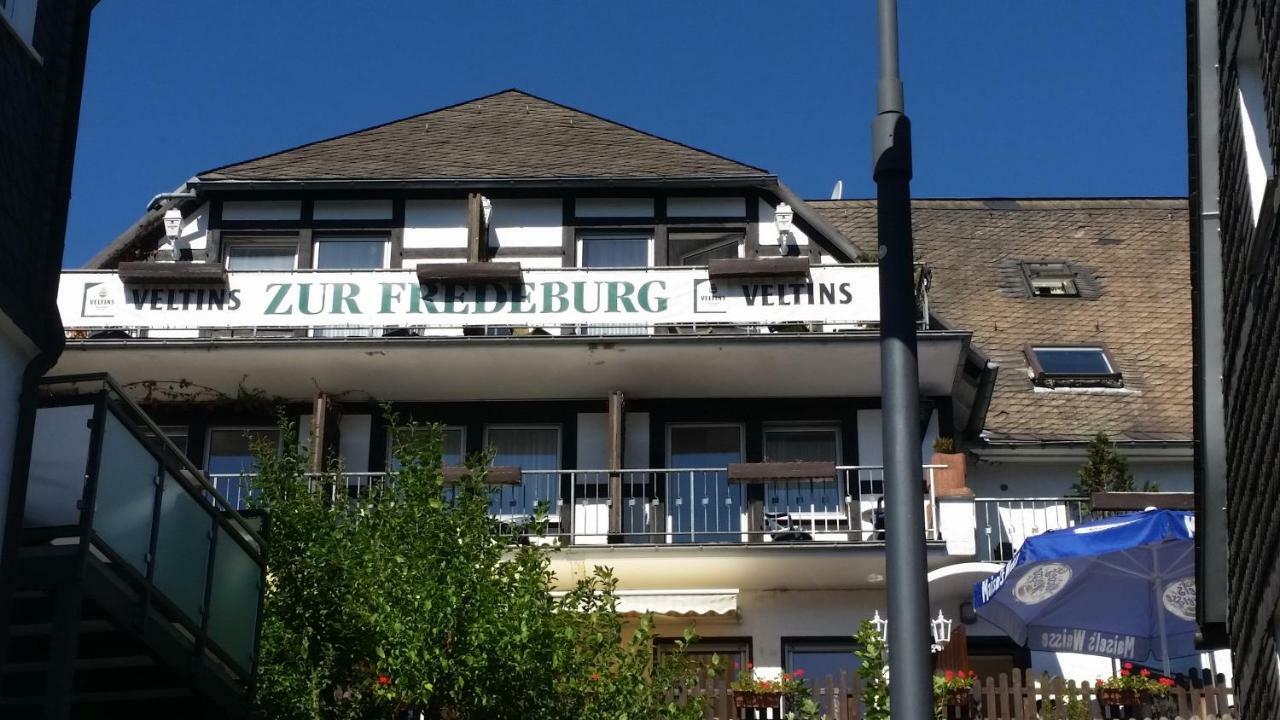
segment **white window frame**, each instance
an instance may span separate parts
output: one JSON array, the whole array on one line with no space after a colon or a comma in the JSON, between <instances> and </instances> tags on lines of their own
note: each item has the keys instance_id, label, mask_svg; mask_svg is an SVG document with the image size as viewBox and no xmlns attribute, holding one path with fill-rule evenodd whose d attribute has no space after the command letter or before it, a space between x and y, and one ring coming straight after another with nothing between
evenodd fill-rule
<instances>
[{"instance_id":1,"label":"white window frame","mask_svg":"<svg viewBox=\"0 0 1280 720\"><path fill-rule=\"evenodd\" d=\"M794 421L772 421L764 423L761 431L762 453L767 446L768 434L772 432L799 432L830 431L834 436L835 441L834 445L835 455L832 460L836 465L840 465L843 454L841 426L838 421L826 422ZM774 461L766 456L763 461L768 462Z\"/></svg>"},{"instance_id":2,"label":"white window frame","mask_svg":"<svg viewBox=\"0 0 1280 720\"><path fill-rule=\"evenodd\" d=\"M727 427L733 427L738 429L739 441L739 462L746 462L745 448L746 430L745 423L737 422L671 422L666 424L665 433L665 457L667 468L672 470L672 446L672 431L676 429L690 428ZM687 469L724 469L722 468L683 468Z\"/></svg>"},{"instance_id":3,"label":"white window frame","mask_svg":"<svg viewBox=\"0 0 1280 720\"><path fill-rule=\"evenodd\" d=\"M0 8L0 18L3 18L5 24L27 50L42 64L43 60L34 47L34 30L40 3L39 0L4 0L4 4Z\"/></svg>"},{"instance_id":4,"label":"white window frame","mask_svg":"<svg viewBox=\"0 0 1280 720\"><path fill-rule=\"evenodd\" d=\"M223 239L222 246L223 265L230 271L230 256L234 247L251 247L291 249L293 253L293 270L298 269L298 251L299 241L297 237L281 236L265 236L260 238L251 236L235 236ZM238 270L234 272L279 272L268 270Z\"/></svg>"},{"instance_id":5,"label":"white window frame","mask_svg":"<svg viewBox=\"0 0 1280 720\"><path fill-rule=\"evenodd\" d=\"M319 269L321 243L330 242L381 241L383 245L383 254L380 269L386 269L390 266L391 244L389 234L376 233L364 234L356 233L348 234L337 231L332 233L314 234L312 240L312 269ZM344 268L330 268L325 271L342 271ZM358 268L349 270L358 271L367 271L371 268Z\"/></svg>"},{"instance_id":6,"label":"white window frame","mask_svg":"<svg viewBox=\"0 0 1280 720\"><path fill-rule=\"evenodd\" d=\"M576 268L586 268L583 262L585 241L594 240L645 239L647 248L645 267L652 268L654 264L654 235L652 231L647 232L639 231L634 232L618 231L586 231L578 233L576 240ZM620 267L619 269L628 270L641 268L627 267ZM607 267L589 268L590 269L612 269Z\"/></svg>"}]
</instances>

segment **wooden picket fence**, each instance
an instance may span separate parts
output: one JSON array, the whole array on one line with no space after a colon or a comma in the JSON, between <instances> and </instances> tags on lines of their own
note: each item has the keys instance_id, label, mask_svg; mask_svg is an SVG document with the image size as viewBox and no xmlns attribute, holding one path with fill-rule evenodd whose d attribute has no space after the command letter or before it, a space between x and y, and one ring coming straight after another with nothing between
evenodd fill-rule
<instances>
[{"instance_id":1,"label":"wooden picket fence","mask_svg":"<svg viewBox=\"0 0 1280 720\"><path fill-rule=\"evenodd\" d=\"M981 680L975 685L976 711L972 717L983 720L1107 720L1132 717L1147 720L1231 720L1234 716L1234 700L1230 686L1208 682L1199 687L1173 687L1167 697L1142 709L1143 715L1120 714L1117 708L1103 708L1098 702L1090 683L1078 683L1047 675L1014 670L1012 674ZM861 698L863 686L861 678L841 672L838 676L807 678L822 709L823 720L863 720ZM767 714L738 716L735 712L728 677L723 675L703 678L697 685L682 692L680 699L707 698L707 720L772 720Z\"/></svg>"}]
</instances>

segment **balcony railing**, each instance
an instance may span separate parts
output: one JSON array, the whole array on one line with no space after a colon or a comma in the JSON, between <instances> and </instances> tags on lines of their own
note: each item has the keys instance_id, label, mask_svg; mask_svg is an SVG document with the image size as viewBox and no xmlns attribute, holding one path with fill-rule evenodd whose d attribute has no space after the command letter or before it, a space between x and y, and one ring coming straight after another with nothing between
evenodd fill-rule
<instances>
[{"instance_id":1,"label":"balcony railing","mask_svg":"<svg viewBox=\"0 0 1280 720\"><path fill-rule=\"evenodd\" d=\"M975 498L975 508L977 535L977 559L987 561L1008 561L1026 539L1047 531L1069 528L1097 517L1089 508L1085 497L1030 497L1026 498Z\"/></svg>"},{"instance_id":2,"label":"balcony railing","mask_svg":"<svg viewBox=\"0 0 1280 720\"><path fill-rule=\"evenodd\" d=\"M108 376L102 375L51 377L41 383L42 398L36 416L29 485L23 512L22 537L24 551L47 552L61 548L84 549L80 560L112 575L132 606L133 624L158 613L166 628L182 637L190 671L224 672L229 669L237 685L244 688L254 673L265 564L265 546L253 521L239 514L237 506L224 498Z\"/></svg>"},{"instance_id":3,"label":"balcony railing","mask_svg":"<svg viewBox=\"0 0 1280 720\"><path fill-rule=\"evenodd\" d=\"M729 482L726 468L692 468L523 471L520 484L491 486L490 515L509 528L530 527L529 539L587 545L617 542L636 544L815 542L868 543L884 541L883 468L879 466L838 466L834 477L745 483ZM325 476L313 476L315 490L327 493L331 500L361 496L368 488L387 479L383 473L343 473L340 483L327 481ZM211 475L212 482L229 501L244 508L252 492L252 475ZM925 483L921 490L928 540L940 540L933 474L941 465L923 465ZM540 508L546 513L546 527L536 531L531 528ZM615 502L619 504L617 525L610 516ZM615 499L610 491L611 484L618 494Z\"/></svg>"}]
</instances>

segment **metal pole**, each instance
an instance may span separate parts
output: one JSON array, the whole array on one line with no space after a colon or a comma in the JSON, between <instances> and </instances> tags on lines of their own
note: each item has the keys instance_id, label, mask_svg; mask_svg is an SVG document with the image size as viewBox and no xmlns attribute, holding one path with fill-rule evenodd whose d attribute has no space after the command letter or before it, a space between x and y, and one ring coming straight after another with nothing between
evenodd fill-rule
<instances>
[{"instance_id":1,"label":"metal pole","mask_svg":"<svg viewBox=\"0 0 1280 720\"><path fill-rule=\"evenodd\" d=\"M916 313L910 198L911 159L909 122L904 112L902 83L898 71L897 0L878 0L878 23L880 72L877 90L878 113L873 124L873 176L877 185L881 360L887 580L887 602L892 622L888 629L891 709L895 720L928 720L934 717L927 585L919 419Z\"/></svg>"}]
</instances>

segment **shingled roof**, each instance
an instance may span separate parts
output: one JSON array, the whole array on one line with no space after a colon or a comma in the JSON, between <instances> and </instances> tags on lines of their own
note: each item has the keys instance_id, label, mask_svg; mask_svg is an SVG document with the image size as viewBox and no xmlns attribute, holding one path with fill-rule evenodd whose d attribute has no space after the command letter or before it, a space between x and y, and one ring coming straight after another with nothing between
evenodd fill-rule
<instances>
[{"instance_id":1,"label":"shingled roof","mask_svg":"<svg viewBox=\"0 0 1280 720\"><path fill-rule=\"evenodd\" d=\"M1188 441L1192 435L1192 365L1188 211L1186 199L1024 199L1016 200L920 200L913 203L913 230L917 258L932 267L931 312L950 326L972 331L974 346L1000 367L986 418L986 429L990 442L1084 441L1100 430L1118 441ZM1025 344L1105 344L1123 373L1125 390L1036 390L1031 383L1023 348ZM1093 289L1081 298L1033 298L1025 291L1018 262L1063 259L1084 272ZM875 247L875 202L870 200L810 201L814 208L860 247Z\"/></svg>"},{"instance_id":2,"label":"shingled roof","mask_svg":"<svg viewBox=\"0 0 1280 720\"><path fill-rule=\"evenodd\" d=\"M513 89L463 103L200 173L199 181L306 181L329 180L554 179L753 178L770 177L769 172Z\"/></svg>"}]
</instances>

